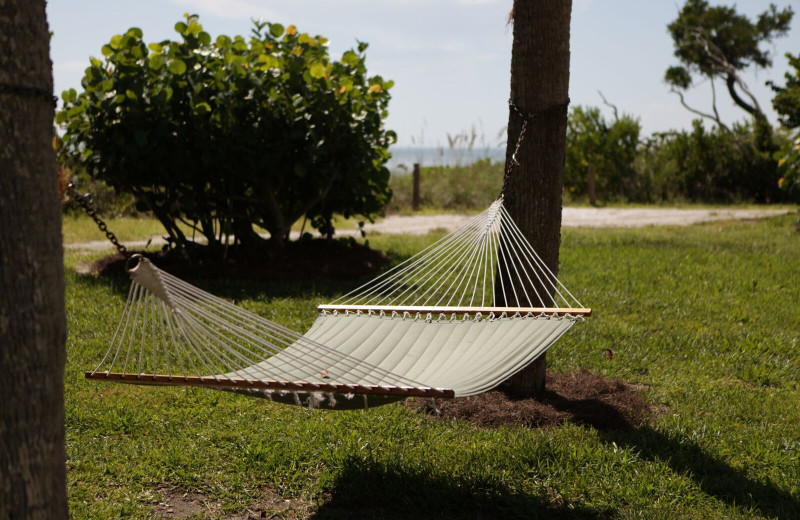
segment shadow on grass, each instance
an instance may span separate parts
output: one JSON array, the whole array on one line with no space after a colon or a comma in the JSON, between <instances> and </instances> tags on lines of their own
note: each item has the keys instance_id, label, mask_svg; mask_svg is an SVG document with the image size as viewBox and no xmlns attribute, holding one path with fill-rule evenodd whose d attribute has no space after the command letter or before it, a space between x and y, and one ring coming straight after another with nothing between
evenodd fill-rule
<instances>
[{"instance_id":1,"label":"shadow on grass","mask_svg":"<svg viewBox=\"0 0 800 520\"><path fill-rule=\"evenodd\" d=\"M800 501L785 490L780 489L771 482L761 482L749 478L743 470L737 469L718 459L707 454L695 443L679 436L657 431L649 427L645 427L630 431L614 430L601 432L601 437L607 442L630 448L638 453L640 457L653 461L662 461L669 465L675 473L688 476L695 481L702 491L707 494L738 508L758 510L765 517L787 520L800 518Z\"/></svg>"},{"instance_id":2,"label":"shadow on grass","mask_svg":"<svg viewBox=\"0 0 800 520\"><path fill-rule=\"evenodd\" d=\"M185 281L203 290L221 298L231 300L251 299L256 301L277 298L297 298L310 299L314 297L334 298L346 293L366 282L369 278L337 280L314 279L306 280L278 280L272 279L264 280L244 279L216 278L200 275L180 277ZM121 296L126 298L131 281L128 275L122 273L109 275L92 275L74 274L73 281L88 288L95 287L108 287Z\"/></svg>"},{"instance_id":3,"label":"shadow on grass","mask_svg":"<svg viewBox=\"0 0 800 520\"><path fill-rule=\"evenodd\" d=\"M466 518L478 520L505 519L609 519L614 517L614 510L597 510L578 505L553 504L541 497L518 493L491 482L478 480L465 480L415 472L397 465L388 466L375 462L351 459L346 464L333 486L329 500L319 508L311 518L317 520L350 519L462 519Z\"/></svg>"}]
</instances>

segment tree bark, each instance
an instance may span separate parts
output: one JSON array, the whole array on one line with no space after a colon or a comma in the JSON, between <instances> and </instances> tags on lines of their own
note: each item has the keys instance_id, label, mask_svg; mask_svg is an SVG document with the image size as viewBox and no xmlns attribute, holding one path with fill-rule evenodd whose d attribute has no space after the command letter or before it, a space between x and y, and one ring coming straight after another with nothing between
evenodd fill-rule
<instances>
[{"instance_id":1,"label":"tree bark","mask_svg":"<svg viewBox=\"0 0 800 520\"><path fill-rule=\"evenodd\" d=\"M63 391L66 335L60 205L58 192L55 154L52 147L54 107L52 99L52 66L49 56L49 34L43 1L21 0L0 0L0 172L0 295L0 465L0 519L67 519Z\"/></svg>"},{"instance_id":2,"label":"tree bark","mask_svg":"<svg viewBox=\"0 0 800 520\"><path fill-rule=\"evenodd\" d=\"M572 0L515 0L513 14L513 39L511 73L511 100L523 111L530 114L544 112L528 123L525 137L517 154L519 165L514 168L506 182L505 193L505 206L531 244L555 275L558 271L567 117L567 108L552 110L568 101L569 67L569 38ZM544 354L509 380L506 389L516 395L533 395L544 390L546 359ZM506 162L507 170L524 120L514 111L510 110Z\"/></svg>"}]
</instances>

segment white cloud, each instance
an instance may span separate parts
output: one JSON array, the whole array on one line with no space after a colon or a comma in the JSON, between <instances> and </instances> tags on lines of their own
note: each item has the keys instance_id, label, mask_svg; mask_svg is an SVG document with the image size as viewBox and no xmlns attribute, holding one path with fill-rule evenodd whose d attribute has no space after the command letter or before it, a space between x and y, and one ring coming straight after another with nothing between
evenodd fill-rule
<instances>
[{"instance_id":1,"label":"white cloud","mask_svg":"<svg viewBox=\"0 0 800 520\"><path fill-rule=\"evenodd\" d=\"M264 6L261 2L250 0L171 0L173 4L181 5L194 12L216 16L223 18L237 19L241 18L248 19L261 17L265 19L280 19L275 11Z\"/></svg>"}]
</instances>

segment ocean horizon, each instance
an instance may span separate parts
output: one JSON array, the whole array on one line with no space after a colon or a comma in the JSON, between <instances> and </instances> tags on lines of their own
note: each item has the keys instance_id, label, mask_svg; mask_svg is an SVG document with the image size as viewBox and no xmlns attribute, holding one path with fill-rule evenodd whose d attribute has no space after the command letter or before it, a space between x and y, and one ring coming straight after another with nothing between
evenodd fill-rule
<instances>
[{"instance_id":1,"label":"ocean horizon","mask_svg":"<svg viewBox=\"0 0 800 520\"><path fill-rule=\"evenodd\" d=\"M488 147L467 149L463 148L429 147L415 147L393 146L389 148L392 158L387 162L387 166L393 174L412 173L414 163L419 163L422 167L441 166L465 166L487 158L494 162L503 162L505 158L505 147Z\"/></svg>"}]
</instances>

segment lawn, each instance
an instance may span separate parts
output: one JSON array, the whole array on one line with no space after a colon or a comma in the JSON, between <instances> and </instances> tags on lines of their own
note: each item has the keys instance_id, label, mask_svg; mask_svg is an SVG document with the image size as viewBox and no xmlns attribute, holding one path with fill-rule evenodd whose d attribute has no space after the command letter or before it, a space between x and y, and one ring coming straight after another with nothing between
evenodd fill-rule
<instances>
[{"instance_id":1,"label":"lawn","mask_svg":"<svg viewBox=\"0 0 800 520\"><path fill-rule=\"evenodd\" d=\"M67 253L68 359L66 373L66 414L69 499L73 519L172 517L192 513L194 518L247 518L248 511L268 510L267 518L467 518L800 518L800 248L800 233L795 231L796 214L761 221L712 223L684 228L563 230L561 279L595 314L573 330L547 354L551 369L561 372L588 370L639 386L656 411L649 424L635 429L602 431L568 423L547 430L524 427L482 428L465 421L440 421L398 404L357 412L312 411L208 390L127 387L84 381L82 374L101 359L123 309L127 280L76 275L74 267L98 254ZM352 288L355 282L248 282L197 278L193 283L299 331L313 323L315 305ZM371 246L406 256L437 237L370 237ZM197 505L167 514L165 502Z\"/></svg>"}]
</instances>

